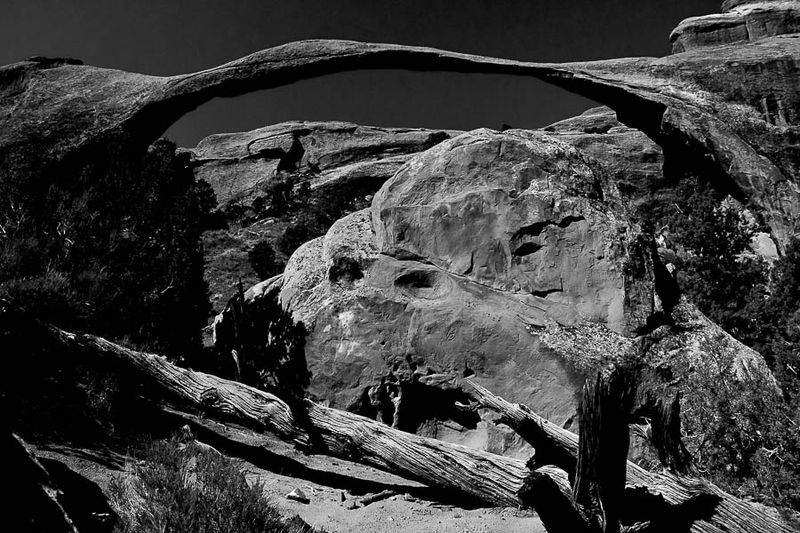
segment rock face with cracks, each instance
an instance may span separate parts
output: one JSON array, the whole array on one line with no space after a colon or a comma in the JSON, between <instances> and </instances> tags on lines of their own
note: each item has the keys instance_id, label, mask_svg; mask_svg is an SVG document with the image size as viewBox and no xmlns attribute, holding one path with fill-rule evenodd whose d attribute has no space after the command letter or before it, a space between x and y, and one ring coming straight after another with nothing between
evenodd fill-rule
<instances>
[{"instance_id":1,"label":"rock face with cracks","mask_svg":"<svg viewBox=\"0 0 800 533\"><path fill-rule=\"evenodd\" d=\"M611 329L621 332L635 331L645 325L626 309L625 260L639 235L638 230L622 220L601 203L601 184L580 154L572 147L543 134L514 130L501 135L486 130L465 134L413 159L378 192L373 203L373 225L379 252L398 258L416 259L489 288L511 294L543 298L554 303L549 313L565 323L587 320L608 324Z\"/></svg>"},{"instance_id":2,"label":"rock face with cracks","mask_svg":"<svg viewBox=\"0 0 800 533\"><path fill-rule=\"evenodd\" d=\"M763 38L796 33L800 32L800 3L794 0L750 1L726 1L723 6L724 13L692 17L682 21L670 36L674 54L698 48L759 40Z\"/></svg>"},{"instance_id":3,"label":"rock face with cracks","mask_svg":"<svg viewBox=\"0 0 800 533\"><path fill-rule=\"evenodd\" d=\"M654 365L700 361L707 357L707 338L721 338L712 348L732 353L743 369L764 370L760 357L721 331L685 302L680 302L656 256L652 241L627 215L613 188L604 188L600 172L558 133L478 130L458 136L412 158L376 195L371 208L340 219L325 235L302 246L291 258L283 275L250 289L247 300L262 298L268 289L279 288L282 305L309 329L305 355L312 374L309 394L321 401L373 417L400 428L505 453L525 455L529 452L510 434L477 416L452 407L464 398L456 379L468 375L509 400L524 403L559 425L573 422L576 395L586 377L609 362L632 356ZM645 352L636 351L643 336L658 331L656 339Z\"/></svg>"},{"instance_id":4,"label":"rock face with cracks","mask_svg":"<svg viewBox=\"0 0 800 533\"><path fill-rule=\"evenodd\" d=\"M219 204L224 207L231 203L250 202L263 193L266 186L282 172L288 172L305 177L312 188L329 187L375 191L402 166L411 155L423 151L452 136L453 132L438 130L372 127L340 122L287 122L247 132L212 135L204 139L194 148L189 151L195 176L208 182L214 190Z\"/></svg>"}]
</instances>

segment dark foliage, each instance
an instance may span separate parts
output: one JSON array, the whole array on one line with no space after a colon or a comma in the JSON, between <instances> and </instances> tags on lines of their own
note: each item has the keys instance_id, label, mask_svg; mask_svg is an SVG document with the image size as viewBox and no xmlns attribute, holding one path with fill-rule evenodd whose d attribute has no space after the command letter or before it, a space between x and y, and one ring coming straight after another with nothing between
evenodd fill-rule
<instances>
[{"instance_id":1,"label":"dark foliage","mask_svg":"<svg viewBox=\"0 0 800 533\"><path fill-rule=\"evenodd\" d=\"M285 175L271 183L264 197L258 197L253 201L251 210L236 205L228 207L228 215L235 218L242 223L248 223L263 216L270 216L289 222L284 231L277 239L264 239L255 245L247 255L251 265L261 279L266 279L281 272L285 266L287 260L298 247L315 238L324 235L334 222L344 216L367 206L366 198L372 191L364 187L337 188L333 190L311 190L307 175L297 186L291 175Z\"/></svg>"},{"instance_id":2,"label":"dark foliage","mask_svg":"<svg viewBox=\"0 0 800 533\"><path fill-rule=\"evenodd\" d=\"M288 257L300 246L310 240L325 234L332 224L345 215L364 208L368 205L364 198L369 194L366 190L340 188L311 191L308 187L300 187L298 191L294 202L296 215L281 237L276 242L276 248Z\"/></svg>"},{"instance_id":3,"label":"dark foliage","mask_svg":"<svg viewBox=\"0 0 800 533\"><path fill-rule=\"evenodd\" d=\"M283 266L271 244L268 240L262 240L255 245L248 253L248 259L250 264L260 279L267 279L278 274L283 270Z\"/></svg>"},{"instance_id":4,"label":"dark foliage","mask_svg":"<svg viewBox=\"0 0 800 533\"><path fill-rule=\"evenodd\" d=\"M796 396L800 391L800 240L796 239L789 244L785 253L770 269L766 262L750 252L749 244L758 227L737 210L720 205L720 199L707 184L690 180L680 192L676 210L659 221L668 229L669 245L678 250L678 279L681 289L704 313L741 341L759 351L767 361L787 395Z\"/></svg>"},{"instance_id":5,"label":"dark foliage","mask_svg":"<svg viewBox=\"0 0 800 533\"><path fill-rule=\"evenodd\" d=\"M777 378L778 390L768 376L738 371L732 359L711 360L687 373L689 381L683 388L686 393L684 419L691 450L700 471L727 490L800 511L800 495L796 487L800 474L800 276L800 242L792 241L784 255L772 267L750 252L749 243L759 227L740 211L726 205L710 186L701 180L688 179L678 191L675 209L665 212L653 227L666 227L667 246L677 251L678 281L683 292L707 315L736 337L762 354Z\"/></svg>"},{"instance_id":6,"label":"dark foliage","mask_svg":"<svg viewBox=\"0 0 800 533\"><path fill-rule=\"evenodd\" d=\"M207 287L203 279L203 263L200 233L213 201L207 186L196 184L185 156L176 156L174 143L162 140L153 144L144 156L107 152L84 154L86 163L77 167L73 175L52 177L47 184L16 184L0 179L3 195L0 213L0 296L34 315L67 328L81 329L175 356L199 348L201 328L205 325L208 309Z\"/></svg>"},{"instance_id":7,"label":"dark foliage","mask_svg":"<svg viewBox=\"0 0 800 533\"><path fill-rule=\"evenodd\" d=\"M228 304L227 314L230 318L217 327L217 346L221 360L231 360L235 368L231 370L220 369L222 374L234 377L247 384L255 386L276 394L286 400L303 398L310 379L305 356L305 339L307 334L303 322L295 322L290 314L281 307L275 290L256 298L245 304L244 294L240 286L240 291Z\"/></svg>"},{"instance_id":8,"label":"dark foliage","mask_svg":"<svg viewBox=\"0 0 800 533\"><path fill-rule=\"evenodd\" d=\"M697 179L688 179L679 188L674 209L667 212L657 224L666 230L669 244L678 249L678 283L686 295L709 317L733 335L746 343L752 343L757 335L757 310L762 306L767 288L767 266L764 261L750 253L749 244L759 227L749 221L742 212L721 202L722 198L704 181Z\"/></svg>"},{"instance_id":9,"label":"dark foliage","mask_svg":"<svg viewBox=\"0 0 800 533\"><path fill-rule=\"evenodd\" d=\"M800 403L795 399L788 401L781 395L769 377L762 374L738 372L732 357L723 355L703 362L688 373L688 381L684 387L685 393L684 425L687 445L703 475L726 490L744 497L753 497L771 504L800 510L800 485L796 484L800 476Z\"/></svg>"},{"instance_id":10,"label":"dark foliage","mask_svg":"<svg viewBox=\"0 0 800 533\"><path fill-rule=\"evenodd\" d=\"M260 483L248 484L244 470L228 459L211 450L202 447L193 441L182 443L176 438L169 441L157 441L146 447L136 456L132 466L132 475L128 478L117 478L109 487L113 504L121 518L116 531L125 532L218 533L222 532L261 533L267 532L292 533L303 531L307 528L283 520L273 504L263 495L264 489Z\"/></svg>"},{"instance_id":11,"label":"dark foliage","mask_svg":"<svg viewBox=\"0 0 800 533\"><path fill-rule=\"evenodd\" d=\"M785 255L779 259L773 267L770 294L757 314L758 334L753 343L753 347L761 352L771 366L786 395L800 401L800 239L794 239L787 248Z\"/></svg>"},{"instance_id":12,"label":"dark foliage","mask_svg":"<svg viewBox=\"0 0 800 533\"><path fill-rule=\"evenodd\" d=\"M267 188L266 193L266 199L269 204L269 214L272 216L280 216L285 215L295 202L293 197L294 179L289 175L283 175L271 182ZM253 207L257 209L255 201ZM265 203L262 199L262 208Z\"/></svg>"},{"instance_id":13,"label":"dark foliage","mask_svg":"<svg viewBox=\"0 0 800 533\"><path fill-rule=\"evenodd\" d=\"M200 213L200 223L203 230L208 230L223 229L227 228L227 220L225 214L221 210L217 209L217 200L213 188L205 180L199 179L195 183L194 187Z\"/></svg>"},{"instance_id":14,"label":"dark foliage","mask_svg":"<svg viewBox=\"0 0 800 533\"><path fill-rule=\"evenodd\" d=\"M142 421L143 408L135 393L137 389L134 383L127 381L125 373L120 373L107 359L87 360L86 354L50 345L46 340L48 336L41 323L29 320L24 314L10 310L0 302L2 325L0 329L0 346L9 355L5 360L4 372L0 374L0 410L17 433L35 441L55 438L80 445L107 439L128 439L129 421Z\"/></svg>"}]
</instances>

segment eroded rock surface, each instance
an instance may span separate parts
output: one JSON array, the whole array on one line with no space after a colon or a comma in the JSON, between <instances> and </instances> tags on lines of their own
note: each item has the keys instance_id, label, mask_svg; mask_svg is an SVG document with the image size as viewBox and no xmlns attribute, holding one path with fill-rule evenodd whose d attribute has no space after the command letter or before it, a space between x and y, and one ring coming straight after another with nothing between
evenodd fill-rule
<instances>
[{"instance_id":1,"label":"eroded rock surface","mask_svg":"<svg viewBox=\"0 0 800 533\"><path fill-rule=\"evenodd\" d=\"M589 164L594 166L595 173L602 182L602 188L609 200L616 198L621 202L621 208L634 213L665 197L669 197L676 184L675 180L665 177L663 172L664 158L662 149L641 131L626 126L618 121L616 113L608 107L599 107L590 109L578 116L563 120L545 127L545 131L557 134L559 139L570 144L589 159Z\"/></svg>"},{"instance_id":2,"label":"eroded rock surface","mask_svg":"<svg viewBox=\"0 0 800 533\"><path fill-rule=\"evenodd\" d=\"M507 293L544 298L554 303L549 313L565 323L576 323L579 318L601 322L620 332L636 330L644 325L625 308L626 290L625 265L639 235L638 230L619 217L602 202L601 184L577 149L539 132L512 130L502 135L485 130L465 134L413 159L378 192L373 203L373 223L379 252L395 257L417 259L487 287Z\"/></svg>"},{"instance_id":3,"label":"eroded rock surface","mask_svg":"<svg viewBox=\"0 0 800 533\"><path fill-rule=\"evenodd\" d=\"M736 0L723 3L723 13L688 18L681 22L670 36L674 54L698 48L758 40L767 37L797 33L800 29L800 3L795 0L749 1Z\"/></svg>"},{"instance_id":4,"label":"eroded rock surface","mask_svg":"<svg viewBox=\"0 0 800 533\"><path fill-rule=\"evenodd\" d=\"M219 204L223 207L232 202L250 202L264 192L265 186L281 172L287 172L309 181L312 188L333 186L343 189L377 191L383 183L394 174L412 154L423 151L452 136L453 132L421 129L372 127L340 122L287 122L246 132L213 135L202 140L190 153L195 176L208 182L214 189Z\"/></svg>"},{"instance_id":5,"label":"eroded rock surface","mask_svg":"<svg viewBox=\"0 0 800 533\"><path fill-rule=\"evenodd\" d=\"M309 329L305 355L312 374L310 392L317 399L373 417L401 428L506 453L529 454L514 437L481 418L453 408L463 398L456 379L468 375L509 400L524 403L559 424L568 426L573 419L577 393L586 376L621 357L638 357L655 365L703 361L711 349L733 354L743 369L764 369L759 356L727 335L679 298L656 256L654 243L628 216L613 188L604 189L605 172L556 133L515 130L503 132L479 130L462 134L412 158L376 195L371 208L342 218L322 237L305 244L292 256L283 275L251 289L245 296L252 301L279 287L282 305ZM640 349L644 336L652 337L645 352Z\"/></svg>"}]
</instances>

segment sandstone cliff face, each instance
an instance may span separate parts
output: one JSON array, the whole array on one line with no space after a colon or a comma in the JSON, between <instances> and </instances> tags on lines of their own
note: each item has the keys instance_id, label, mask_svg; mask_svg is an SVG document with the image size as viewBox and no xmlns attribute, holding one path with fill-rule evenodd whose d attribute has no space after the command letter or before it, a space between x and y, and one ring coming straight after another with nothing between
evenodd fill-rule
<instances>
[{"instance_id":1,"label":"sandstone cliff face","mask_svg":"<svg viewBox=\"0 0 800 533\"><path fill-rule=\"evenodd\" d=\"M214 188L220 206L238 202L250 202L264 192L264 187L282 171L291 173L310 182L312 188L333 186L341 189L378 190L385 180L392 176L412 154L425 150L450 137L452 132L437 130L370 127L341 122L287 122L247 132L213 135L204 139L194 148L189 150L195 176L206 181Z\"/></svg>"},{"instance_id":2,"label":"sandstone cliff face","mask_svg":"<svg viewBox=\"0 0 800 533\"><path fill-rule=\"evenodd\" d=\"M484 420L467 416L452 407L460 397L456 379L468 375L510 400L525 403L557 423L569 425L574 416L576 394L588 374L620 357L635 356L655 365L699 364L714 350L733 354L743 369L764 369L759 356L725 334L677 296L655 255L652 241L631 221L604 170L562 139L564 134L513 130L503 133L480 129L456 137L412 158L376 195L371 208L340 219L325 236L307 243L292 256L283 275L248 290L247 299L262 298L268 288L279 287L282 305L309 328L306 356L312 375L310 393L317 399L379 419L399 427L500 452L524 455L529 452L511 436ZM643 334L654 338L647 352L636 352Z\"/></svg>"},{"instance_id":3,"label":"sandstone cliff face","mask_svg":"<svg viewBox=\"0 0 800 533\"><path fill-rule=\"evenodd\" d=\"M697 48L758 40L767 37L796 33L800 30L800 3L794 0L751 1L734 0L723 3L723 13L688 18L680 23L670 36L674 54Z\"/></svg>"}]
</instances>

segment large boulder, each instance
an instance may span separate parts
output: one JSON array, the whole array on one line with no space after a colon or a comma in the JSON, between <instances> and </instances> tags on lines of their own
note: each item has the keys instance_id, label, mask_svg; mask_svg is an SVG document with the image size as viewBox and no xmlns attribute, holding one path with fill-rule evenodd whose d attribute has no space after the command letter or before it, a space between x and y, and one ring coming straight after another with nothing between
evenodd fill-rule
<instances>
[{"instance_id":1,"label":"large boulder","mask_svg":"<svg viewBox=\"0 0 800 533\"><path fill-rule=\"evenodd\" d=\"M717 328L678 296L668 274L659 263L652 240L627 216L624 203L603 187L603 171L554 132L476 130L448 140L410 160L376 195L371 209L355 213L336 222L326 235L302 246L291 258L283 275L251 289L246 295L250 302L278 289L282 305L309 330L305 353L312 376L309 393L318 400L383 420L400 428L505 453L529 454L511 435L482 419L466 415L453 406L464 398L456 380L467 375L510 400L527 404L559 425L569 426L575 418L576 395L586 376L627 356L657 367L702 362L712 349L732 355L743 370L765 368L759 356ZM223 313L217 321L231 320Z\"/></svg>"},{"instance_id":2,"label":"large boulder","mask_svg":"<svg viewBox=\"0 0 800 533\"><path fill-rule=\"evenodd\" d=\"M437 130L371 127L342 122L286 122L246 132L218 134L202 139L195 148L188 150L195 176L208 182L215 191L218 203L224 207L231 203L250 203L264 192L266 186L282 172L295 176L297 182L308 181L312 188L327 187L374 192L413 154L425 150L450 137L452 132Z\"/></svg>"},{"instance_id":3,"label":"large boulder","mask_svg":"<svg viewBox=\"0 0 800 533\"><path fill-rule=\"evenodd\" d=\"M540 298L552 303L549 312L565 324L588 320L604 323L617 332L630 332L641 328L655 306L652 286L644 292L651 294L644 313L625 305L631 294L625 267L641 233L603 201L602 184L578 150L543 133L514 130L501 135L485 130L465 134L413 159L378 192L372 206L377 247L382 254L426 262L452 274L504 293Z\"/></svg>"}]
</instances>

